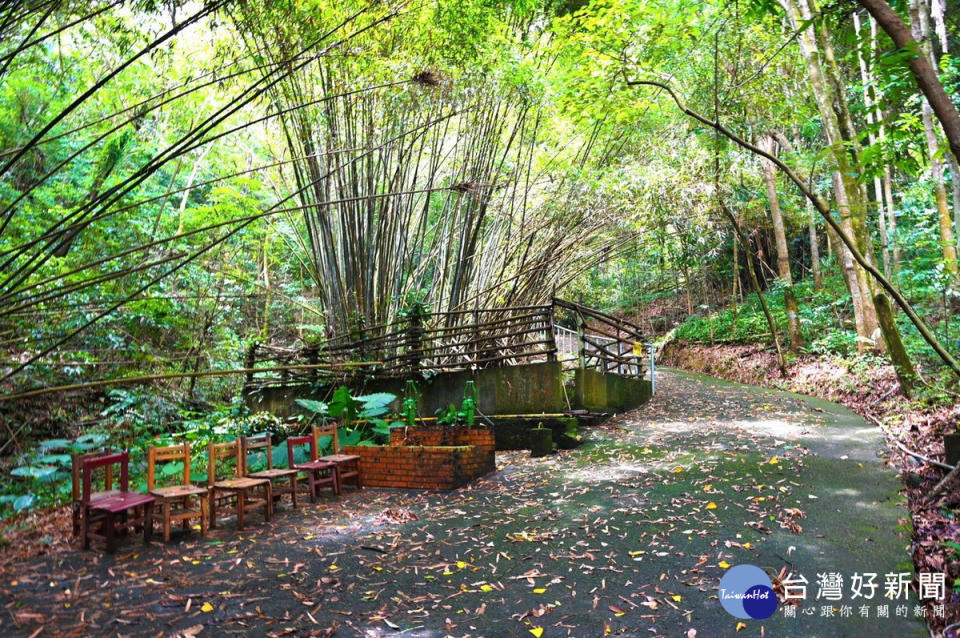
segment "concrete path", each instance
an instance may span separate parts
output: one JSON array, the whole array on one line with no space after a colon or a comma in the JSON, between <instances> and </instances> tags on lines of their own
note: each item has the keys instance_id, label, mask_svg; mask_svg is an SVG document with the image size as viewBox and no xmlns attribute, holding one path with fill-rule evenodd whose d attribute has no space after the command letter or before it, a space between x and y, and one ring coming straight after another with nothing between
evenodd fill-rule
<instances>
[{"instance_id":1,"label":"concrete path","mask_svg":"<svg viewBox=\"0 0 960 638\"><path fill-rule=\"evenodd\" d=\"M586 432L585 446L544 459L528 459L523 453L498 454L498 472L465 489L447 494L416 494L368 489L295 512L281 510L270 525L257 521L242 534L227 526L207 538L145 548L128 540L116 558L78 550L25 564L18 573L0 575L0 635L27 635L131 635L544 636L926 636L924 624L916 618L917 592L898 600L883 599L885 574L913 573L898 520L905 515L894 476L877 455L881 444L876 432L851 412L827 402L665 370L658 378L658 394L648 405ZM765 620L738 620L721 609L716 590L726 568L754 564L774 577L784 570L806 578L806 600ZM852 597L853 574L875 573L878 588L871 601ZM840 600L830 600L831 588L817 585L829 572L841 575Z\"/></svg>"}]
</instances>

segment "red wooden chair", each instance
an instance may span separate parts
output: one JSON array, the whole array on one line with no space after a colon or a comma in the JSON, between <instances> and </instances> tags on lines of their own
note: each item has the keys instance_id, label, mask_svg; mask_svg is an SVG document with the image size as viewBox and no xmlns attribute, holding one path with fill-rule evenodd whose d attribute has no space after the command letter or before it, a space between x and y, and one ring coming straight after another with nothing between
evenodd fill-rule
<instances>
[{"instance_id":1,"label":"red wooden chair","mask_svg":"<svg viewBox=\"0 0 960 638\"><path fill-rule=\"evenodd\" d=\"M337 464L330 461L325 461L317 459L317 445L316 438L311 435L300 437L291 437L287 439L288 466L296 470L306 472L311 502L316 502L318 489L324 486L328 486L332 488L335 494L339 494ZM309 445L309 460L303 463L297 464L294 459L294 449L301 445Z\"/></svg>"},{"instance_id":2,"label":"red wooden chair","mask_svg":"<svg viewBox=\"0 0 960 638\"><path fill-rule=\"evenodd\" d=\"M132 527L143 526L144 543L149 543L152 531L152 515L155 497L127 490L129 486L128 466L129 453L126 451L93 458L87 458L82 461L82 512L81 519L83 543L84 550L89 548L91 539L105 540L107 553L114 553L117 535ZM94 493L92 487L94 470L102 467L106 471L118 464L120 465L120 477L119 490L115 491L108 489L104 492ZM92 530L99 524L98 533Z\"/></svg>"},{"instance_id":3,"label":"red wooden chair","mask_svg":"<svg viewBox=\"0 0 960 638\"><path fill-rule=\"evenodd\" d=\"M274 500L278 500L283 494L290 494L293 508L297 508L297 479L298 471L291 466L287 468L273 468L273 462L271 438L270 433L243 437L241 441L243 468L243 475L252 478L267 479L271 481ZM267 469L254 472L249 472L249 453L258 449L263 449L266 455ZM289 487L282 486L285 481L289 481Z\"/></svg>"},{"instance_id":4,"label":"red wooden chair","mask_svg":"<svg viewBox=\"0 0 960 638\"><path fill-rule=\"evenodd\" d=\"M324 436L332 436L332 454L321 457L317 460L333 462L337 465L337 486L336 493L339 494L345 482L350 481L359 489L363 488L360 473L360 455L341 455L338 436L338 426L336 421L328 424L313 427L313 436L319 450L319 437Z\"/></svg>"},{"instance_id":5,"label":"red wooden chair","mask_svg":"<svg viewBox=\"0 0 960 638\"><path fill-rule=\"evenodd\" d=\"M210 496L209 517L209 525L211 529L216 527L218 503L226 508L225 513L237 514L237 530L243 530L246 512L258 508L263 507L265 521L269 522L272 514L272 498L271 481L267 479L243 477L244 464L240 452L240 442L236 441L217 444L211 441L209 445L208 472ZM231 459L235 460L235 467L230 478L217 479L216 467L220 459ZM263 490L261 498L255 494L258 489Z\"/></svg>"},{"instance_id":6,"label":"red wooden chair","mask_svg":"<svg viewBox=\"0 0 960 638\"><path fill-rule=\"evenodd\" d=\"M73 536L79 536L82 530L81 526L83 511L82 484L82 465L84 460L106 455L110 453L110 449L104 448L99 450L72 454L72 519L73 525L72 532ZM119 491L113 489L113 481L112 466L107 466L104 471L105 477L104 491L96 492L90 496L94 500L110 494L114 494Z\"/></svg>"},{"instance_id":7,"label":"red wooden chair","mask_svg":"<svg viewBox=\"0 0 960 638\"><path fill-rule=\"evenodd\" d=\"M147 481L148 493L156 498L162 518L163 536L165 543L170 540L172 522L181 521L183 530L188 532L190 520L199 519L201 528L201 536L206 535L207 521L208 489L191 484L190 465L190 447L188 442L179 445L160 447L151 446L148 451L148 468ZM159 464L178 461L183 462L183 471L177 473L182 480L179 484L156 487L156 469ZM193 505L194 496L198 499L197 506Z\"/></svg>"}]
</instances>

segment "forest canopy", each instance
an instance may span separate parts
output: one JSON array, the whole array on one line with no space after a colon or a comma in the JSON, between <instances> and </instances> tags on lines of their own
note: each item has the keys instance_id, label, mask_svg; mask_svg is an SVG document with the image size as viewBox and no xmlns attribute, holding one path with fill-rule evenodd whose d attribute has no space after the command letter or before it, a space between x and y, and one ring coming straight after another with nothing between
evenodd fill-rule
<instances>
[{"instance_id":1,"label":"forest canopy","mask_svg":"<svg viewBox=\"0 0 960 638\"><path fill-rule=\"evenodd\" d=\"M812 0L695 3L654 0L428 2L15 0L0 8L0 378L7 431L1 452L7 455L34 438L61 434L125 401L144 402L142 418L161 430L190 410L229 404L238 395L243 354L252 342L296 348L395 321L414 304L437 312L537 304L559 295L642 320L650 336L770 343L783 362L800 352L891 356L906 393L922 374L952 383L959 341L949 319L957 307L960 192L949 111L958 96L957 14L950 2L818 4ZM92 384L97 407L44 403L49 393L22 402L24 392ZM903 44L885 8L912 39ZM146 376L148 384L108 384Z\"/></svg>"}]
</instances>

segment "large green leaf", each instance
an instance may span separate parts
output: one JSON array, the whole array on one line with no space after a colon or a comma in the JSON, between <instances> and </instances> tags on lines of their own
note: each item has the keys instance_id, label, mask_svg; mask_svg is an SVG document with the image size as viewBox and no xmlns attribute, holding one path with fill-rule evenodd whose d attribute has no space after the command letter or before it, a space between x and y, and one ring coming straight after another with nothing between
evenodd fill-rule
<instances>
[{"instance_id":1,"label":"large green leaf","mask_svg":"<svg viewBox=\"0 0 960 638\"><path fill-rule=\"evenodd\" d=\"M326 403L314 400L306 399L296 399L295 402L302 407L317 414L324 415L328 415L328 406Z\"/></svg>"},{"instance_id":2,"label":"large green leaf","mask_svg":"<svg viewBox=\"0 0 960 638\"><path fill-rule=\"evenodd\" d=\"M16 511L19 512L32 506L36 500L36 496L31 493L29 493L20 496L13 502L13 506Z\"/></svg>"},{"instance_id":3,"label":"large green leaf","mask_svg":"<svg viewBox=\"0 0 960 638\"><path fill-rule=\"evenodd\" d=\"M10 471L11 475L20 477L39 478L48 476L56 472L58 468L51 466L21 466Z\"/></svg>"},{"instance_id":4,"label":"large green leaf","mask_svg":"<svg viewBox=\"0 0 960 638\"><path fill-rule=\"evenodd\" d=\"M73 444L72 441L64 439L49 439L51 440L46 440L39 443L39 447L44 451L53 450L70 449Z\"/></svg>"}]
</instances>

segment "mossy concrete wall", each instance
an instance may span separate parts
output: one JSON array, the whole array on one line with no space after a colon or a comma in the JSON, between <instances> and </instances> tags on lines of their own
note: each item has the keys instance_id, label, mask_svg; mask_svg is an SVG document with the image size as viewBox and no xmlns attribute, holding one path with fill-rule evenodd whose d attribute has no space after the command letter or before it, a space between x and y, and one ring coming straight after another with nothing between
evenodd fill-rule
<instances>
[{"instance_id":1,"label":"mossy concrete wall","mask_svg":"<svg viewBox=\"0 0 960 638\"><path fill-rule=\"evenodd\" d=\"M568 410L562 383L562 368L560 362L545 362L535 364L439 374L426 380L418 380L417 386L420 393L419 410L422 416L433 416L438 409L443 409L452 404L460 406L467 380L473 380L478 390L480 410L486 414L556 413ZM254 392L245 391L244 395L248 405L253 411L267 411L283 418L303 412L295 403L296 398L321 398L306 385L265 387ZM355 393L389 392L399 396L394 409L399 410L405 383L400 380L369 381L361 388L352 388Z\"/></svg>"},{"instance_id":2,"label":"mossy concrete wall","mask_svg":"<svg viewBox=\"0 0 960 638\"><path fill-rule=\"evenodd\" d=\"M635 379L613 374L605 374L592 370L583 370L578 369L575 373L576 398L578 407L592 411L615 412L621 412L635 408L649 400L651 396L651 383L647 380Z\"/></svg>"}]
</instances>

